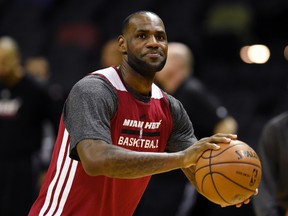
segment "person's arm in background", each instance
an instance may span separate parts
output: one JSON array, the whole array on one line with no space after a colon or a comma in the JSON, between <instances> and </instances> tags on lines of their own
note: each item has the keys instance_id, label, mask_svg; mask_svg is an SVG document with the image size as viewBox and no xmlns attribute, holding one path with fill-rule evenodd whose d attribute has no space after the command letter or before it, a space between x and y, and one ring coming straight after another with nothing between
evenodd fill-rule
<instances>
[{"instance_id":1,"label":"person's arm in background","mask_svg":"<svg viewBox=\"0 0 288 216\"><path fill-rule=\"evenodd\" d=\"M261 160L262 168L262 179L259 188L259 192L258 196L253 199L254 209L257 216L280 216L279 207L279 201L276 196L280 192L277 192L277 188L280 187L279 184L281 181L279 178L280 169L279 165L280 155L280 151L286 150L282 149L278 149L277 147L281 147L283 140L279 139L278 135L282 134L277 130L280 128L268 123L264 128L260 137L258 145L258 154ZM283 188L282 194L285 189ZM284 212L281 214L284 215ZM286 180L287 184L287 178Z\"/></svg>"}]
</instances>

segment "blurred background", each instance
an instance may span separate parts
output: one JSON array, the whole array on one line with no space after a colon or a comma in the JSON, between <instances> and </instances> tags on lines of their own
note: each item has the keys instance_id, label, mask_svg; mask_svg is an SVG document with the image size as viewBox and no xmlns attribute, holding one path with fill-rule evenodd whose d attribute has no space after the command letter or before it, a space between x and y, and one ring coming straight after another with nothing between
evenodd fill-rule
<instances>
[{"instance_id":1,"label":"blurred background","mask_svg":"<svg viewBox=\"0 0 288 216\"><path fill-rule=\"evenodd\" d=\"M139 0L135 1L117 0L0 0L0 36L11 36L18 42L21 52L23 62L32 57L43 56L48 60L50 67L50 82L61 86L67 94L75 82L87 74L101 67L100 57L103 45L109 40L118 36L121 29L122 20L131 13L138 10L150 10L158 14L164 21L169 41L176 41L185 43L192 49L195 60L195 76L202 80L213 92L219 96L239 124L238 137L255 148L264 123L273 116L287 109L288 105L287 85L288 81L288 27L288 0L172 0Z\"/></svg>"}]
</instances>

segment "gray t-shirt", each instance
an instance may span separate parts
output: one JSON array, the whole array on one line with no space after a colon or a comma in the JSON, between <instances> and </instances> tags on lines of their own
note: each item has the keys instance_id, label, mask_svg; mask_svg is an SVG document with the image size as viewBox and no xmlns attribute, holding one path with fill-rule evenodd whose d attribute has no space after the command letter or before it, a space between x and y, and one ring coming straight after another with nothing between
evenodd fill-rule
<instances>
[{"instance_id":1,"label":"gray t-shirt","mask_svg":"<svg viewBox=\"0 0 288 216\"><path fill-rule=\"evenodd\" d=\"M98 75L88 75L76 83L73 87L65 103L63 111L64 113L64 124L70 135L70 156L74 159L79 160L79 159L76 149L76 144L85 139L95 139L102 140L108 143L112 143L110 131L110 121L117 110L118 104L118 97L115 89L106 79ZM165 93L169 102L173 123L173 128L166 147L166 152L173 152L185 149L191 145L197 140L194 134L192 123L190 121L188 116L181 103L172 96ZM132 91L128 86L127 90L138 100L149 103L150 97L140 95Z\"/></svg>"}]
</instances>

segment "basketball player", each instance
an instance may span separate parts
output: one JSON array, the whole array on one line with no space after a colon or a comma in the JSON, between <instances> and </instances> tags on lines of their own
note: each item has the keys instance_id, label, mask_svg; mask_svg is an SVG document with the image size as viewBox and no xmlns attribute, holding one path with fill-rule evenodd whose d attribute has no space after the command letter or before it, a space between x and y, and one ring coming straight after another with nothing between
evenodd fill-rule
<instances>
[{"instance_id":1,"label":"basketball player","mask_svg":"<svg viewBox=\"0 0 288 216\"><path fill-rule=\"evenodd\" d=\"M180 103L172 97L162 92L153 82L155 73L163 68L166 60L167 50L167 38L164 25L161 19L153 12L141 11L131 15L124 20L121 34L118 39L119 48L123 55L123 63L117 68L111 67L96 71L80 80L72 89L64 106L57 139L49 169L38 198L32 207L29 215L110 215L132 215L149 181L151 175L181 168L193 184L195 163L203 151L210 149L218 149L219 147L216 143L223 142L227 143L238 137L233 134L218 134L198 141L194 135L192 125L185 111Z\"/></svg>"}]
</instances>

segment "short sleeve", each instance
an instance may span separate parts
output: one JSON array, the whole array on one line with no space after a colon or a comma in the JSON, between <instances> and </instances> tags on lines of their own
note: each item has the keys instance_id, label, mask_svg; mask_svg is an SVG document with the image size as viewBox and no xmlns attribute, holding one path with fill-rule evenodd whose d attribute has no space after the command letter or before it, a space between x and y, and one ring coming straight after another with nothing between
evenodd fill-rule
<instances>
[{"instance_id":1,"label":"short sleeve","mask_svg":"<svg viewBox=\"0 0 288 216\"><path fill-rule=\"evenodd\" d=\"M79 161L79 158L76 150L76 146L81 140L88 139L97 139L102 140L108 143L111 143L110 124L110 120L116 111L117 107L117 95L114 88L106 79L96 75L89 75L76 83L71 90L69 95L64 105L64 124L70 136L70 157Z\"/></svg>"},{"instance_id":2,"label":"short sleeve","mask_svg":"<svg viewBox=\"0 0 288 216\"><path fill-rule=\"evenodd\" d=\"M166 147L166 151L170 152L174 152L183 150L187 148L193 144L197 141L197 139L194 134L194 130L191 122L187 113L183 107L180 101L171 96L167 94L168 101L170 106L173 123L172 131L170 136Z\"/></svg>"}]
</instances>

